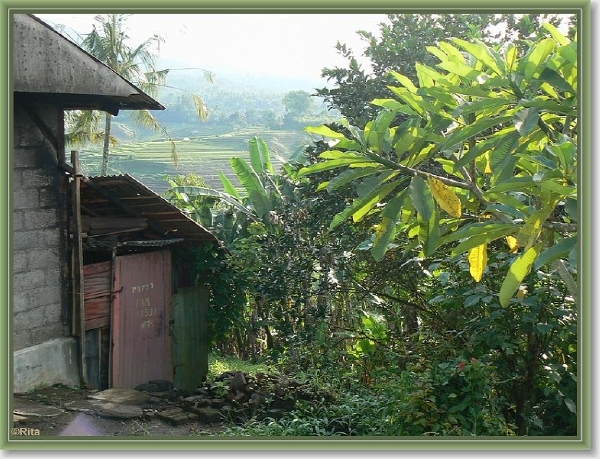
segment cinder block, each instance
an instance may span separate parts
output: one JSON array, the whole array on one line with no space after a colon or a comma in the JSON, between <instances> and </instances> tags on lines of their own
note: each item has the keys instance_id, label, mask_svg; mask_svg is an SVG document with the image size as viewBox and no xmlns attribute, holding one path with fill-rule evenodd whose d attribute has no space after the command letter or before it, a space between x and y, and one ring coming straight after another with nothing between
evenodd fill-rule
<instances>
[{"instance_id":1,"label":"cinder block","mask_svg":"<svg viewBox=\"0 0 600 459\"><path fill-rule=\"evenodd\" d=\"M31 336L31 344L35 345L43 343L50 340L62 337L62 327L60 323L52 325L46 325L30 330Z\"/></svg>"},{"instance_id":2,"label":"cinder block","mask_svg":"<svg viewBox=\"0 0 600 459\"><path fill-rule=\"evenodd\" d=\"M29 147L43 147L47 141L39 130L27 115L17 107L14 120L14 144L17 148L17 150Z\"/></svg>"},{"instance_id":3,"label":"cinder block","mask_svg":"<svg viewBox=\"0 0 600 459\"><path fill-rule=\"evenodd\" d=\"M27 291L41 287L44 287L46 284L46 271L42 269L38 269L34 270L29 270L25 272L18 273L14 273L13 284L14 291L19 292Z\"/></svg>"},{"instance_id":4,"label":"cinder block","mask_svg":"<svg viewBox=\"0 0 600 459\"><path fill-rule=\"evenodd\" d=\"M13 350L16 351L29 347L31 344L31 333L27 330L20 330L19 333L13 333Z\"/></svg>"},{"instance_id":5,"label":"cinder block","mask_svg":"<svg viewBox=\"0 0 600 459\"><path fill-rule=\"evenodd\" d=\"M59 247L60 234L58 228L47 228L35 231L15 231L13 235L13 248L15 252L42 248L55 247Z\"/></svg>"},{"instance_id":6,"label":"cinder block","mask_svg":"<svg viewBox=\"0 0 600 459\"><path fill-rule=\"evenodd\" d=\"M26 192L22 190L13 194L13 209L17 210L26 209L39 209L39 193L36 191L28 191Z\"/></svg>"},{"instance_id":7,"label":"cinder block","mask_svg":"<svg viewBox=\"0 0 600 459\"><path fill-rule=\"evenodd\" d=\"M57 213L55 209L42 210L38 208L34 211L26 212L23 214L23 218L24 230L32 230L50 228L57 228Z\"/></svg>"},{"instance_id":8,"label":"cinder block","mask_svg":"<svg viewBox=\"0 0 600 459\"><path fill-rule=\"evenodd\" d=\"M47 269L48 266L52 266L54 267L59 266L59 251L57 247L51 247L49 248L36 250L36 251L27 253L27 263L28 269ZM57 271L55 268L53 271Z\"/></svg>"},{"instance_id":9,"label":"cinder block","mask_svg":"<svg viewBox=\"0 0 600 459\"><path fill-rule=\"evenodd\" d=\"M13 323L14 327L14 337L24 332L31 332L40 326L43 319L43 316L40 314L40 310L33 309L22 312L15 312L14 317ZM29 342L29 345L37 343Z\"/></svg>"},{"instance_id":10,"label":"cinder block","mask_svg":"<svg viewBox=\"0 0 600 459\"><path fill-rule=\"evenodd\" d=\"M34 149L22 148L17 148L14 150L13 161L13 167L16 168L30 167L36 163L36 152Z\"/></svg>"},{"instance_id":11,"label":"cinder block","mask_svg":"<svg viewBox=\"0 0 600 459\"><path fill-rule=\"evenodd\" d=\"M26 190L50 186L54 181L54 177L52 172L45 169L37 168L35 169L26 169L22 170L21 174L22 180L22 186L23 190Z\"/></svg>"},{"instance_id":12,"label":"cinder block","mask_svg":"<svg viewBox=\"0 0 600 459\"><path fill-rule=\"evenodd\" d=\"M60 283L55 283L55 284L28 291L28 305L27 310L32 309L39 309L51 304L61 304L61 290Z\"/></svg>"},{"instance_id":13,"label":"cinder block","mask_svg":"<svg viewBox=\"0 0 600 459\"><path fill-rule=\"evenodd\" d=\"M24 272L28 270L28 256L26 252L18 252L13 254L13 273L20 273Z\"/></svg>"},{"instance_id":14,"label":"cinder block","mask_svg":"<svg viewBox=\"0 0 600 459\"><path fill-rule=\"evenodd\" d=\"M45 187L39 189L39 200L38 200L40 208L49 208L56 209L58 202L58 193L56 192L56 188L52 187Z\"/></svg>"}]
</instances>

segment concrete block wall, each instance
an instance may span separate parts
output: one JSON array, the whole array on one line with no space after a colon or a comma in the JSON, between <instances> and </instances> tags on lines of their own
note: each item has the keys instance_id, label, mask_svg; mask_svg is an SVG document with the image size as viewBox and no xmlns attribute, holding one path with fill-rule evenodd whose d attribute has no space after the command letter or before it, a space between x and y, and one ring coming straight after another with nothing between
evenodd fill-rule
<instances>
[{"instance_id":1,"label":"concrete block wall","mask_svg":"<svg viewBox=\"0 0 600 459\"><path fill-rule=\"evenodd\" d=\"M13 332L13 345L15 351L40 344L64 336L63 316L64 288L62 261L60 218L58 214L58 180L57 155L51 142L47 140L28 114L16 104L14 122L13 188L13 308L14 313ZM43 123L51 129L62 121L62 112L54 108L36 105L36 114ZM53 132L58 137L60 132Z\"/></svg>"}]
</instances>

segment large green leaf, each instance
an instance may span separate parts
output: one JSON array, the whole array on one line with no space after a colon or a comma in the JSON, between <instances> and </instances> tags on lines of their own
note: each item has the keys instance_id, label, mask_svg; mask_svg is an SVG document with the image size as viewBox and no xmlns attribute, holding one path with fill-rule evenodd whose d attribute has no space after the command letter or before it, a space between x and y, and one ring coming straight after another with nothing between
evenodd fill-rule
<instances>
[{"instance_id":1,"label":"large green leaf","mask_svg":"<svg viewBox=\"0 0 600 459\"><path fill-rule=\"evenodd\" d=\"M463 239L468 239L481 234L487 233L491 234L495 232L501 235L504 234L511 234L511 232L515 232L519 229L515 224L509 223L479 222L464 226L457 231L453 231L443 236L440 240L440 245L445 244Z\"/></svg>"},{"instance_id":2,"label":"large green leaf","mask_svg":"<svg viewBox=\"0 0 600 459\"><path fill-rule=\"evenodd\" d=\"M274 174L274 169L270 159L270 153L267 145L263 138L255 136L249 142L249 147L250 159L252 167L259 176L264 170Z\"/></svg>"},{"instance_id":3,"label":"large green leaf","mask_svg":"<svg viewBox=\"0 0 600 459\"><path fill-rule=\"evenodd\" d=\"M568 45L571 42L569 38L564 35L557 27L547 22L541 24L543 28L549 32L559 45L564 46Z\"/></svg>"},{"instance_id":4,"label":"large green leaf","mask_svg":"<svg viewBox=\"0 0 600 459\"><path fill-rule=\"evenodd\" d=\"M407 77L393 70L388 73L397 80L400 84L406 88L409 92L414 93L417 91L417 88L411 80Z\"/></svg>"},{"instance_id":5,"label":"large green leaf","mask_svg":"<svg viewBox=\"0 0 600 459\"><path fill-rule=\"evenodd\" d=\"M492 185L505 182L512 179L514 175L514 169L519 159L518 157L513 154L515 149L518 148L519 134L514 131L499 141L498 147L491 150L490 159L490 167L492 171Z\"/></svg>"},{"instance_id":6,"label":"large green leaf","mask_svg":"<svg viewBox=\"0 0 600 459\"><path fill-rule=\"evenodd\" d=\"M476 113L480 115L493 116L497 114L500 110L508 107L514 104L514 100L508 97L485 98L473 102L465 103L458 106L453 112L453 116L463 116L472 113Z\"/></svg>"},{"instance_id":7,"label":"large green leaf","mask_svg":"<svg viewBox=\"0 0 600 459\"><path fill-rule=\"evenodd\" d=\"M533 212L521 227L516 237L519 245L527 249L536 243L543 224L555 210L556 204L554 203L548 203L546 206Z\"/></svg>"},{"instance_id":8,"label":"large green leaf","mask_svg":"<svg viewBox=\"0 0 600 459\"><path fill-rule=\"evenodd\" d=\"M466 60L464 54L457 48L451 44L447 42L442 41L438 43L438 47L446 54L446 58L441 58L442 61L446 60L451 62L455 62L463 64L466 64ZM427 49L430 50L429 46Z\"/></svg>"},{"instance_id":9,"label":"large green leaf","mask_svg":"<svg viewBox=\"0 0 600 459\"><path fill-rule=\"evenodd\" d=\"M500 303L502 307L506 307L526 276L528 275L538 255L542 245L537 245L530 248L517 258L510 267L507 275L504 280L500 290L499 297Z\"/></svg>"},{"instance_id":10,"label":"large green leaf","mask_svg":"<svg viewBox=\"0 0 600 459\"><path fill-rule=\"evenodd\" d=\"M415 66L416 70L420 88L430 87L434 85L436 81L444 80L444 75L430 67L426 65L417 62Z\"/></svg>"},{"instance_id":11,"label":"large green leaf","mask_svg":"<svg viewBox=\"0 0 600 459\"><path fill-rule=\"evenodd\" d=\"M522 137L527 137L537 126L539 119L539 109L537 108L531 107L522 109L515 113L513 121L516 129Z\"/></svg>"},{"instance_id":12,"label":"large green leaf","mask_svg":"<svg viewBox=\"0 0 600 459\"><path fill-rule=\"evenodd\" d=\"M306 167L301 168L298 173L298 177L302 176L342 167L346 167L352 164L363 164L368 160L365 158L361 158L359 159L351 157L352 158L343 158L321 162L316 163ZM362 167L372 167L374 163L370 162L367 166Z\"/></svg>"},{"instance_id":13,"label":"large green leaf","mask_svg":"<svg viewBox=\"0 0 600 459\"><path fill-rule=\"evenodd\" d=\"M419 176L414 176L411 180L409 188L409 195L416 210L425 220L429 220L433 214L436 206L432 195L424 179Z\"/></svg>"},{"instance_id":14,"label":"large green leaf","mask_svg":"<svg viewBox=\"0 0 600 459\"><path fill-rule=\"evenodd\" d=\"M396 115L395 111L386 109L382 109L379 113L374 121L368 122L365 128L365 137L368 147L375 152L381 153L389 148L390 136L389 128L390 124L394 119Z\"/></svg>"},{"instance_id":15,"label":"large green leaf","mask_svg":"<svg viewBox=\"0 0 600 459\"><path fill-rule=\"evenodd\" d=\"M342 172L328 182L327 181L326 189L330 192L335 190L358 179L380 172L379 164L374 163L374 167L368 167L356 169L349 169Z\"/></svg>"},{"instance_id":16,"label":"large green leaf","mask_svg":"<svg viewBox=\"0 0 600 459\"><path fill-rule=\"evenodd\" d=\"M330 229L333 229L338 226L344 221L349 218L352 217L355 222L359 221L379 203L383 201L387 196L404 182L403 180L398 180L393 182L381 185L375 188L364 197L355 199L352 204L336 215L335 216L330 224Z\"/></svg>"},{"instance_id":17,"label":"large green leaf","mask_svg":"<svg viewBox=\"0 0 600 459\"><path fill-rule=\"evenodd\" d=\"M550 68L546 68L540 73L539 80L547 82L560 91L567 92L567 93L576 94L576 92L572 85L563 78L558 72Z\"/></svg>"},{"instance_id":18,"label":"large green leaf","mask_svg":"<svg viewBox=\"0 0 600 459\"><path fill-rule=\"evenodd\" d=\"M518 70L524 74L524 83L528 83L531 79L542 71L544 66L544 63L548 57L555 49L556 45L553 39L548 38L540 41L533 46L533 47L520 62Z\"/></svg>"},{"instance_id":19,"label":"large green leaf","mask_svg":"<svg viewBox=\"0 0 600 459\"><path fill-rule=\"evenodd\" d=\"M485 192L484 195L486 198L490 197L499 193L504 193L508 191L514 191L531 188L538 187L531 176L521 176L519 177L515 177L511 179L502 181Z\"/></svg>"},{"instance_id":20,"label":"large green leaf","mask_svg":"<svg viewBox=\"0 0 600 459\"><path fill-rule=\"evenodd\" d=\"M492 127L497 126L512 120L512 115L506 115L490 118L485 117L479 119L474 123L457 129L448 137L445 140L439 147L439 151L448 150L457 146L466 140Z\"/></svg>"},{"instance_id":21,"label":"large green leaf","mask_svg":"<svg viewBox=\"0 0 600 459\"><path fill-rule=\"evenodd\" d=\"M534 266L536 270L545 265L550 264L557 259L562 258L568 258L570 252L576 245L578 239L576 235L571 237L565 238L556 243L549 248L541 252L539 256L536 260Z\"/></svg>"},{"instance_id":22,"label":"large green leaf","mask_svg":"<svg viewBox=\"0 0 600 459\"><path fill-rule=\"evenodd\" d=\"M475 147L467 151L456 163L455 170L470 163L480 156L491 150L499 157L505 157L511 154L513 149L518 145L518 134L514 132L513 133L501 135L493 136L477 143ZM491 172L494 172L493 167Z\"/></svg>"},{"instance_id":23,"label":"large green leaf","mask_svg":"<svg viewBox=\"0 0 600 459\"><path fill-rule=\"evenodd\" d=\"M391 86L388 86L388 89L394 93L398 97L408 105L410 109L420 116L424 118L428 115L424 107L422 106L423 102L423 97L415 93L411 92L404 88Z\"/></svg>"},{"instance_id":24,"label":"large green leaf","mask_svg":"<svg viewBox=\"0 0 600 459\"><path fill-rule=\"evenodd\" d=\"M439 240L439 217L436 204L431 192L424 179L418 176L414 176L411 180L409 187L409 194L412 204L417 211L417 219L419 226L419 238L422 244L424 254L428 256L434 253L438 246Z\"/></svg>"},{"instance_id":25,"label":"large green leaf","mask_svg":"<svg viewBox=\"0 0 600 459\"><path fill-rule=\"evenodd\" d=\"M222 171L219 171L219 176L224 188L224 191L234 197L240 201L242 200L242 198L238 190L237 189L225 174L224 175Z\"/></svg>"},{"instance_id":26,"label":"large green leaf","mask_svg":"<svg viewBox=\"0 0 600 459\"><path fill-rule=\"evenodd\" d=\"M494 72L499 75L503 74L503 69L501 69L504 65L500 57L495 55L494 52L483 43L477 41L473 43L457 38L452 38L451 40L465 50L483 64Z\"/></svg>"},{"instance_id":27,"label":"large green leaf","mask_svg":"<svg viewBox=\"0 0 600 459\"><path fill-rule=\"evenodd\" d=\"M388 202L381 215L381 218L377 226L375 236L371 250L371 253L375 260L380 261L384 256L391 242L393 241L396 234L396 229L399 217L403 207L403 203L405 199L405 189Z\"/></svg>"},{"instance_id":28,"label":"large green leaf","mask_svg":"<svg viewBox=\"0 0 600 459\"><path fill-rule=\"evenodd\" d=\"M331 138L341 140L347 138L342 134L337 132L326 126L322 125L323 126L309 126L304 129L306 132Z\"/></svg>"},{"instance_id":29,"label":"large green leaf","mask_svg":"<svg viewBox=\"0 0 600 459\"><path fill-rule=\"evenodd\" d=\"M247 162L241 158L232 158L230 161L233 169L235 172L240 182L246 191L251 204L254 208L258 217L262 218L264 216L274 207L268 195L266 190L257 174Z\"/></svg>"},{"instance_id":30,"label":"large green leaf","mask_svg":"<svg viewBox=\"0 0 600 459\"><path fill-rule=\"evenodd\" d=\"M471 80L475 80L481 75L480 71L463 63L447 61L445 61L438 64L438 68L439 67L449 72L468 79Z\"/></svg>"}]
</instances>

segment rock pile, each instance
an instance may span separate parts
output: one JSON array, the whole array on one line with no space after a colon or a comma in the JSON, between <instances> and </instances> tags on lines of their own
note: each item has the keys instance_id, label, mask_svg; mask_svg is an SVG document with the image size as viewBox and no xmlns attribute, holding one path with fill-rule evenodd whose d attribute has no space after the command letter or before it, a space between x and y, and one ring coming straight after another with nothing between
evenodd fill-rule
<instances>
[{"instance_id":1,"label":"rock pile","mask_svg":"<svg viewBox=\"0 0 600 459\"><path fill-rule=\"evenodd\" d=\"M194 394L177 395L177 391L169 391L175 396L174 405L156 413L156 416L172 424L180 424L192 421L210 424L226 421L233 422L242 422L253 417L260 419L272 418L277 420L287 411L293 409L297 400L314 401L322 400L331 402L331 396L323 392L315 392L307 384L288 377L257 373L253 376L244 372L226 372L216 377L214 381L205 383L196 389ZM145 386L140 386L137 390L143 390Z\"/></svg>"}]
</instances>

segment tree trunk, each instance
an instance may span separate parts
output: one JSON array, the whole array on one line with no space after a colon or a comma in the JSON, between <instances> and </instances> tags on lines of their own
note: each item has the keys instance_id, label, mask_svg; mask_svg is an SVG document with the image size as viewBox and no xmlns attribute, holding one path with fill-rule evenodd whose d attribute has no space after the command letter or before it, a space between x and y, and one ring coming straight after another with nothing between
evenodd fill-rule
<instances>
[{"instance_id":1,"label":"tree trunk","mask_svg":"<svg viewBox=\"0 0 600 459\"><path fill-rule=\"evenodd\" d=\"M106 112L105 117L105 127L104 136L103 155L101 175L107 175L108 170L109 152L110 141L111 129L111 121L112 115Z\"/></svg>"}]
</instances>

